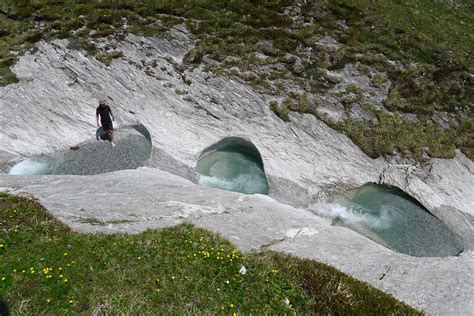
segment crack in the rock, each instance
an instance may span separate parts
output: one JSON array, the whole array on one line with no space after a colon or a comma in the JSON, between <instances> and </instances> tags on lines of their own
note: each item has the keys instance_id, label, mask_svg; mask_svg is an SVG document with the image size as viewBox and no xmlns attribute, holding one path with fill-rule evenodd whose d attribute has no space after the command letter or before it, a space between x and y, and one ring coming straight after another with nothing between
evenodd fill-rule
<instances>
[{"instance_id":1,"label":"crack in the rock","mask_svg":"<svg viewBox=\"0 0 474 316\"><path fill-rule=\"evenodd\" d=\"M290 238L285 237L285 238L271 240L269 243L261 245L260 247L260 251L264 251L273 246L285 241L289 239Z\"/></svg>"},{"instance_id":2,"label":"crack in the rock","mask_svg":"<svg viewBox=\"0 0 474 316\"><path fill-rule=\"evenodd\" d=\"M390 270L391 270L391 266L389 266L385 272L386 273L381 274L383 275L379 278L379 280L383 280L385 276L387 276Z\"/></svg>"}]
</instances>

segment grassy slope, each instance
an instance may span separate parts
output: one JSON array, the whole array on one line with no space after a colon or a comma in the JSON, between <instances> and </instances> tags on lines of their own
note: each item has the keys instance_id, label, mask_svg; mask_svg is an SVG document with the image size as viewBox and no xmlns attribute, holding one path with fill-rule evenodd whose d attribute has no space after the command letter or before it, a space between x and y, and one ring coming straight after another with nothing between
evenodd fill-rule
<instances>
[{"instance_id":1,"label":"grassy slope","mask_svg":"<svg viewBox=\"0 0 474 316\"><path fill-rule=\"evenodd\" d=\"M0 297L5 299L11 304L14 314L90 314L97 304L103 304L102 311L114 314L132 311L147 314L170 313L192 313L255 314L272 313L276 314L297 313L382 315L393 314L420 314L413 309L365 283L356 280L324 264L272 252L258 253L243 253L217 235L186 224L160 230L153 230L137 235L76 234L53 218L39 205L33 201L0 193ZM238 272L243 265L248 272L243 275Z\"/></svg>"},{"instance_id":2,"label":"grassy slope","mask_svg":"<svg viewBox=\"0 0 474 316\"><path fill-rule=\"evenodd\" d=\"M205 55L221 62L220 66L210 67L213 71L231 76L237 76L253 85L261 92L277 96L289 96L282 105L273 104L272 109L286 121L290 110L316 114L317 104L307 99L306 95L321 94L334 85L324 76L324 69L337 69L354 62L384 72L393 83L384 107L390 112L378 110L369 104L361 105L378 116L378 123L352 121L349 117L343 123L335 124L322 117L331 126L345 133L371 157L399 152L421 160L424 152L433 157L453 157L455 148L460 148L470 159L474 158L474 123L473 119L474 85L472 74L474 70L472 54L474 50L474 5L466 0L453 1L453 6L447 1L407 0L331 0L296 1L300 12L292 16L283 13L287 7L296 2L287 0L257 1L234 0L220 1L205 0L167 1L105 0L101 1L5 0L0 13L0 84L14 83L16 79L9 69L16 59L11 49L22 53L40 38L71 38L71 47L86 50L106 64L121 56L111 44L108 51L99 50L92 41L109 36L119 38L128 32L152 36L177 23L185 22L198 39L198 46L185 58L189 65L199 64ZM326 35L330 35L345 45L338 51L325 51L316 42ZM303 70L295 70L293 66L296 56L303 58ZM294 83L303 93L292 93L283 79ZM403 113L415 114L418 120L413 122L403 118ZM450 126L445 129L436 119L438 115ZM263 61L255 57L256 51L269 57ZM131 28L124 31L122 17L126 18ZM345 103L348 112L356 100ZM308 48L312 49L311 56L302 57ZM11 31L10 25L15 25L15 32ZM395 67L389 60L398 62ZM374 85L379 79L373 77Z\"/></svg>"},{"instance_id":3,"label":"grassy slope","mask_svg":"<svg viewBox=\"0 0 474 316\"><path fill-rule=\"evenodd\" d=\"M347 37L348 43L359 51L371 51L382 52L385 56L409 66L406 70L391 69L386 63L377 61L364 61L369 65L373 65L388 70L388 77L393 82L385 107L396 115L390 115L385 112L374 111L380 122L374 126L348 120L339 128L347 133L365 152L374 157L382 153L390 153L396 151L409 151L420 159L422 147L428 147L428 153L434 157L453 157L455 148L460 148L472 159L474 155L474 145L473 141L474 129L473 119L474 83L471 75L474 71L473 57L469 54L474 48L474 7L467 1L458 1L458 7L453 7L444 2L421 1L380 1L375 5L369 5L369 1L357 0L354 5L360 10L359 15L363 17L353 16L348 19L352 22L352 29ZM444 129L430 119L437 113L446 113L449 118L450 128ZM419 118L419 122L413 123L402 119L397 112L414 113ZM342 16L350 16L349 12L338 12Z\"/></svg>"}]
</instances>

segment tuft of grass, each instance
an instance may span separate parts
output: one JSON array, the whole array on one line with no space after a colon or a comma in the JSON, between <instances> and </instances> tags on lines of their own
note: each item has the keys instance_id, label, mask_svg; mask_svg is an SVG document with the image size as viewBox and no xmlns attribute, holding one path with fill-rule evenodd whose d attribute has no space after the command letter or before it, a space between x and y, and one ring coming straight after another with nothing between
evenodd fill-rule
<instances>
[{"instance_id":1,"label":"tuft of grass","mask_svg":"<svg viewBox=\"0 0 474 316\"><path fill-rule=\"evenodd\" d=\"M279 105L278 101L274 100L271 100L269 104L271 111L275 113L280 119L286 122L289 122L290 120L288 116L290 112L290 110L287 106L283 105L285 104Z\"/></svg>"},{"instance_id":2,"label":"tuft of grass","mask_svg":"<svg viewBox=\"0 0 474 316\"><path fill-rule=\"evenodd\" d=\"M420 313L390 296L348 276L327 265L274 252L254 253L243 253L216 234L185 224L159 230L151 230L135 235L76 234L53 217L37 203L28 199L0 193L0 296L9 303L14 314L89 314L97 306L101 305L101 313L110 314L130 313L159 314L168 313L259 314L379 314L416 315Z\"/></svg>"},{"instance_id":3,"label":"tuft of grass","mask_svg":"<svg viewBox=\"0 0 474 316\"><path fill-rule=\"evenodd\" d=\"M118 50L115 50L111 51L102 53L98 53L96 56L97 60L108 66L112 64L113 59L117 59L118 58L123 57L123 52Z\"/></svg>"},{"instance_id":4,"label":"tuft of grass","mask_svg":"<svg viewBox=\"0 0 474 316\"><path fill-rule=\"evenodd\" d=\"M412 122L404 120L399 114L387 112L363 105L365 109L373 112L377 118L378 123L356 121L349 118L342 123L334 124L327 122L330 126L347 134L365 153L374 158L380 155L391 155L398 154L421 161L427 160L432 157L450 158L455 157L455 148L465 148L466 151L472 148L473 143L470 136L473 132L471 122L473 121L465 121L466 130L459 133L455 128L449 128L444 130L436 124L430 121L423 120Z\"/></svg>"},{"instance_id":5,"label":"tuft of grass","mask_svg":"<svg viewBox=\"0 0 474 316\"><path fill-rule=\"evenodd\" d=\"M0 67L0 86L5 85L13 84L18 82L18 80L16 76L11 70L9 66L5 67Z\"/></svg>"},{"instance_id":6,"label":"tuft of grass","mask_svg":"<svg viewBox=\"0 0 474 316\"><path fill-rule=\"evenodd\" d=\"M378 87L382 86L383 84L387 82L388 78L383 74L377 73L371 78L371 82L373 86Z\"/></svg>"},{"instance_id":7,"label":"tuft of grass","mask_svg":"<svg viewBox=\"0 0 474 316\"><path fill-rule=\"evenodd\" d=\"M270 102L270 109L281 119L286 122L289 122L290 120L288 116L291 111L301 113L301 114L306 113L316 115L316 109L317 105L314 101L310 101L307 93L298 94L296 93L290 93L288 97L280 104L274 100Z\"/></svg>"}]
</instances>

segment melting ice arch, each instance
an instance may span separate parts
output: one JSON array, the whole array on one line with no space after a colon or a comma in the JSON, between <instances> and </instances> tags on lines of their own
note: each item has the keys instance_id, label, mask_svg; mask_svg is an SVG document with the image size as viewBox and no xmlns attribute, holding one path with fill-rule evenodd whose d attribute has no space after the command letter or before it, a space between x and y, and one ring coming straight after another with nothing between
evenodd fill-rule
<instances>
[{"instance_id":1,"label":"melting ice arch","mask_svg":"<svg viewBox=\"0 0 474 316\"><path fill-rule=\"evenodd\" d=\"M200 176L199 183L204 186L249 194L253 194L257 193L264 194L268 194L268 185L261 156L257 148L251 142L239 137L228 137L205 149L200 156L196 169Z\"/></svg>"},{"instance_id":2,"label":"melting ice arch","mask_svg":"<svg viewBox=\"0 0 474 316\"><path fill-rule=\"evenodd\" d=\"M398 188L373 184L367 184L357 189L335 198L331 203L321 203L315 206L316 212L333 218L333 225L348 227L396 251L413 256L424 257L441 257L458 255L463 249L463 245L457 236L442 222L428 211L416 200Z\"/></svg>"}]
</instances>

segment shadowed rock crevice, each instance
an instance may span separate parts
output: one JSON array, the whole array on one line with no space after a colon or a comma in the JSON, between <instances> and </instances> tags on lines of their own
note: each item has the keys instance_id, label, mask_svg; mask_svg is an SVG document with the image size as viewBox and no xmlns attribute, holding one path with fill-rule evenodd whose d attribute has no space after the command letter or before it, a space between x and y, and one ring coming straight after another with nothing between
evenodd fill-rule
<instances>
[{"instance_id":1,"label":"shadowed rock crevice","mask_svg":"<svg viewBox=\"0 0 474 316\"><path fill-rule=\"evenodd\" d=\"M306 207L311 204L314 203L314 199L308 189L298 184L293 181L280 177L269 175L267 175L268 184L269 188L269 196L278 201L283 203L297 207Z\"/></svg>"},{"instance_id":2,"label":"shadowed rock crevice","mask_svg":"<svg viewBox=\"0 0 474 316\"><path fill-rule=\"evenodd\" d=\"M65 151L44 155L33 156L17 164L10 169L9 173L13 175L33 175L50 174L89 175L98 174L126 169L135 169L144 165L150 159L152 151L151 137L146 128L142 125L123 126L115 130L115 141L117 146L113 147L111 143L107 141L86 141ZM100 136L100 128L96 134Z\"/></svg>"},{"instance_id":3,"label":"shadowed rock crevice","mask_svg":"<svg viewBox=\"0 0 474 316\"><path fill-rule=\"evenodd\" d=\"M251 142L239 137L228 137L205 149L200 156L196 169L199 174L199 183L204 186L249 194L259 193L262 194L268 194L268 185L261 156L257 148Z\"/></svg>"},{"instance_id":4,"label":"shadowed rock crevice","mask_svg":"<svg viewBox=\"0 0 474 316\"><path fill-rule=\"evenodd\" d=\"M164 170L173 174L189 180L195 183L199 182L198 181L198 175L194 169L178 160L176 157L161 149L157 147L153 147L152 156L148 162L143 166L153 168L157 168L161 170Z\"/></svg>"}]
</instances>

